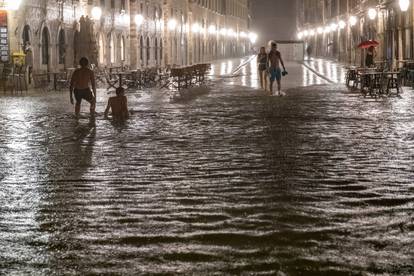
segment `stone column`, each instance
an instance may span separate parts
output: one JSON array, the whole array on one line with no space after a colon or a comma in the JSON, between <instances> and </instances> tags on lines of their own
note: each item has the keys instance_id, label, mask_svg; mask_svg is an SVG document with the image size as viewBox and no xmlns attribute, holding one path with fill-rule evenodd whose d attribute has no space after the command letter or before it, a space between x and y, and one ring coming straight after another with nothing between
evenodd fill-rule
<instances>
[{"instance_id":1,"label":"stone column","mask_svg":"<svg viewBox=\"0 0 414 276\"><path fill-rule=\"evenodd\" d=\"M162 59L163 59L165 65L172 65L171 54L171 46L172 41L171 32L169 29L168 24L169 20L173 18L173 16L171 13L172 0L165 0L163 6L163 23L164 25L163 30L163 34L162 38L163 42L163 55Z\"/></svg>"},{"instance_id":2,"label":"stone column","mask_svg":"<svg viewBox=\"0 0 414 276\"><path fill-rule=\"evenodd\" d=\"M137 69L138 67L138 61L139 57L138 48L138 44L137 27L135 21L135 17L138 13L138 1L136 0L131 0L130 3L130 45L129 49L130 57L130 61L131 69Z\"/></svg>"}]
</instances>

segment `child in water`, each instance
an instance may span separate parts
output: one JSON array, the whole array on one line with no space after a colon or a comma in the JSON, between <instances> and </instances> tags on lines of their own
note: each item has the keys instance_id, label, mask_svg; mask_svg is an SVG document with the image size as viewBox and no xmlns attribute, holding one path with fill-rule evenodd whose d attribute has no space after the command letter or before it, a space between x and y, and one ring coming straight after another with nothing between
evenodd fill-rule
<instances>
[{"instance_id":1,"label":"child in water","mask_svg":"<svg viewBox=\"0 0 414 276\"><path fill-rule=\"evenodd\" d=\"M105 118L108 118L108 115L110 108L112 112L112 118L115 120L125 120L129 118L129 113L127 103L127 98L124 94L125 92L124 88L120 87L116 89L116 96L112 97L109 98L107 106L104 114Z\"/></svg>"}]
</instances>

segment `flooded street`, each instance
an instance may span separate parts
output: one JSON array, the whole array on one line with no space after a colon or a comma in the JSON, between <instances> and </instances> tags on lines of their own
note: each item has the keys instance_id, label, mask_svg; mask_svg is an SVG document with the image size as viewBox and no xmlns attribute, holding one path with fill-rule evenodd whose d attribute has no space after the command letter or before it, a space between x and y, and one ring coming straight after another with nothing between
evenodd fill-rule
<instances>
[{"instance_id":1,"label":"flooded street","mask_svg":"<svg viewBox=\"0 0 414 276\"><path fill-rule=\"evenodd\" d=\"M212 74L217 77L208 90L194 97L172 100L168 91L132 91L128 94L129 106L133 113L130 120L123 125L102 119L108 93L99 91L97 119L93 121L86 112L79 121L75 120L67 92L36 93L21 97L0 96L0 275L135 275L144 274L227 275L231 274L276 275L350 275L363 273L401 275L414 275L414 166L414 93L407 88L401 97L375 99L365 98L339 84L330 84L301 65L289 64L285 97L272 97L255 89L258 85L257 74L250 63L236 72L239 61L215 63ZM333 74L330 79L341 79Z\"/></svg>"}]
</instances>

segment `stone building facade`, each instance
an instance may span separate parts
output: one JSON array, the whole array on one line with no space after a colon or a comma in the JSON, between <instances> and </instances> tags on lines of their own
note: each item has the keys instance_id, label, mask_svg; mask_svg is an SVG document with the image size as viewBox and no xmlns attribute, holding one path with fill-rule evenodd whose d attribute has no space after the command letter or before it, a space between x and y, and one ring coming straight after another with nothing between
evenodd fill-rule
<instances>
[{"instance_id":1,"label":"stone building facade","mask_svg":"<svg viewBox=\"0 0 414 276\"><path fill-rule=\"evenodd\" d=\"M357 48L358 44L367 40L376 40L380 44L377 48L377 61L386 61L389 66L399 66L399 61L414 58L413 28L414 6L411 0L305 0L297 2L297 23L299 27L298 36L310 45L314 56L333 58L341 61L358 65L364 65L365 51Z\"/></svg>"},{"instance_id":2,"label":"stone building facade","mask_svg":"<svg viewBox=\"0 0 414 276\"><path fill-rule=\"evenodd\" d=\"M21 51L29 40L32 50L34 71L48 71L75 67L79 56L86 52L85 48L91 48L87 56L99 66L112 66L129 65L133 68L140 68L171 65L185 65L210 61L216 59L246 55L251 47L249 37L249 0L5 0L21 2L16 10L9 10L5 7L1 7L7 14L8 41L10 54ZM83 30L90 30L87 34Z\"/></svg>"}]
</instances>

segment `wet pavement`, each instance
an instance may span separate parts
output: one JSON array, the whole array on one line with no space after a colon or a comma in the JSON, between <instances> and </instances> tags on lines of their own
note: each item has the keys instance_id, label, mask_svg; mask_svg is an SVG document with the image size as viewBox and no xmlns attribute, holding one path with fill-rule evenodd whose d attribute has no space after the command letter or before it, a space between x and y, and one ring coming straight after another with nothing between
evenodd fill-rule
<instances>
[{"instance_id":1,"label":"wet pavement","mask_svg":"<svg viewBox=\"0 0 414 276\"><path fill-rule=\"evenodd\" d=\"M199 89L195 97L174 97L167 91L131 91L128 96L133 115L126 124L116 124L101 117L108 94L100 90L98 104L100 113L94 121L85 113L78 122L74 119L67 95L59 92L33 93L24 97L0 97L0 275L120 275L165 274L206 275L214 274L293 275L412 275L414 271L413 259L414 237L414 93L406 90L400 97L374 99L364 98L340 85L329 84L304 66L288 64L289 76L285 84L286 97L272 97L254 88L258 85L257 75L251 64L232 74L241 62L233 60L233 65L217 63L214 68L216 79L207 90Z\"/></svg>"}]
</instances>

